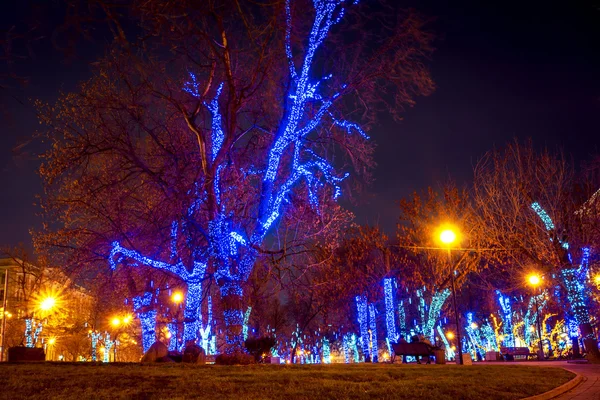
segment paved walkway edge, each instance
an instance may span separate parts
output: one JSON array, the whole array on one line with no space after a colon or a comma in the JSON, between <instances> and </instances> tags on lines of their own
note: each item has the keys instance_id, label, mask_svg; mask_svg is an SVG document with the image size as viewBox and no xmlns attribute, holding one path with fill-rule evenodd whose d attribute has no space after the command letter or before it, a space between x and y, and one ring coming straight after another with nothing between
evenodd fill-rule
<instances>
[{"instance_id":1,"label":"paved walkway edge","mask_svg":"<svg viewBox=\"0 0 600 400\"><path fill-rule=\"evenodd\" d=\"M547 392L537 395L528 397L521 400L547 400L552 399L561 395L573 389L577 386L584 380L584 376L577 374L573 379Z\"/></svg>"}]
</instances>

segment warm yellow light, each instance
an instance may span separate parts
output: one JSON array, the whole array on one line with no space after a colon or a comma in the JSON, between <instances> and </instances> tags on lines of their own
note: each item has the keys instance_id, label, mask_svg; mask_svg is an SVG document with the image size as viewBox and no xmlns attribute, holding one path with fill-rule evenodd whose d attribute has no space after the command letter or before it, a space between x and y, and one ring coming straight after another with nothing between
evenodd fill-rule
<instances>
[{"instance_id":1,"label":"warm yellow light","mask_svg":"<svg viewBox=\"0 0 600 400\"><path fill-rule=\"evenodd\" d=\"M52 337L48 339L48 344L50 345L54 345L56 341L56 338Z\"/></svg>"},{"instance_id":2,"label":"warm yellow light","mask_svg":"<svg viewBox=\"0 0 600 400\"><path fill-rule=\"evenodd\" d=\"M470 326L472 329L477 329L478 327L478 325L474 322L472 322Z\"/></svg>"},{"instance_id":3,"label":"warm yellow light","mask_svg":"<svg viewBox=\"0 0 600 400\"><path fill-rule=\"evenodd\" d=\"M130 315L128 315L123 318L123 323L126 324L130 323L132 318Z\"/></svg>"},{"instance_id":4,"label":"warm yellow light","mask_svg":"<svg viewBox=\"0 0 600 400\"><path fill-rule=\"evenodd\" d=\"M121 320L118 318L116 317L112 319L111 324L116 327L120 325L121 324Z\"/></svg>"},{"instance_id":5,"label":"warm yellow light","mask_svg":"<svg viewBox=\"0 0 600 400\"><path fill-rule=\"evenodd\" d=\"M596 284L600 284L600 274L599 274L594 277L594 281Z\"/></svg>"},{"instance_id":6,"label":"warm yellow light","mask_svg":"<svg viewBox=\"0 0 600 400\"><path fill-rule=\"evenodd\" d=\"M170 331L167 331L166 336L167 339L170 339L172 335Z\"/></svg>"},{"instance_id":7,"label":"warm yellow light","mask_svg":"<svg viewBox=\"0 0 600 400\"><path fill-rule=\"evenodd\" d=\"M177 303L181 303L183 300L183 294L180 292L175 292L174 294L173 292L172 298L173 302Z\"/></svg>"},{"instance_id":8,"label":"warm yellow light","mask_svg":"<svg viewBox=\"0 0 600 400\"><path fill-rule=\"evenodd\" d=\"M455 336L453 332L447 332L446 335L447 338L451 340L454 339Z\"/></svg>"},{"instance_id":9,"label":"warm yellow light","mask_svg":"<svg viewBox=\"0 0 600 400\"><path fill-rule=\"evenodd\" d=\"M499 335L498 338L499 341L503 341L504 340L504 336L503 335Z\"/></svg>"},{"instance_id":10,"label":"warm yellow light","mask_svg":"<svg viewBox=\"0 0 600 400\"><path fill-rule=\"evenodd\" d=\"M444 229L440 234L440 241L445 244L449 244L453 243L456 239L456 234L453 230L449 229Z\"/></svg>"},{"instance_id":11,"label":"warm yellow light","mask_svg":"<svg viewBox=\"0 0 600 400\"><path fill-rule=\"evenodd\" d=\"M456 351L456 346L451 346L451 349L454 351Z\"/></svg>"},{"instance_id":12,"label":"warm yellow light","mask_svg":"<svg viewBox=\"0 0 600 400\"><path fill-rule=\"evenodd\" d=\"M41 310L48 311L52 309L55 305L56 303L56 299L53 297L47 297L40 302L40 306L39 306Z\"/></svg>"},{"instance_id":13,"label":"warm yellow light","mask_svg":"<svg viewBox=\"0 0 600 400\"><path fill-rule=\"evenodd\" d=\"M535 332L535 327L534 326L530 326L529 330L531 331L529 332Z\"/></svg>"},{"instance_id":14,"label":"warm yellow light","mask_svg":"<svg viewBox=\"0 0 600 400\"><path fill-rule=\"evenodd\" d=\"M530 274L532 275L529 275L527 279L528 279L529 284L533 285L531 286L536 286L540 284L541 280L539 275L535 274Z\"/></svg>"}]
</instances>

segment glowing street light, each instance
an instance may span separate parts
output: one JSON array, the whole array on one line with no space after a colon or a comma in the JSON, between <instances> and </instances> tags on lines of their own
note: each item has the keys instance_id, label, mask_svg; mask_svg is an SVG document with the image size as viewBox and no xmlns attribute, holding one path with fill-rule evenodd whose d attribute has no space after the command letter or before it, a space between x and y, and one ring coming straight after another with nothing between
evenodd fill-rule
<instances>
[{"instance_id":1,"label":"glowing street light","mask_svg":"<svg viewBox=\"0 0 600 400\"><path fill-rule=\"evenodd\" d=\"M600 285L600 274L596 275L594 278L594 282L598 285Z\"/></svg>"},{"instance_id":2,"label":"glowing street light","mask_svg":"<svg viewBox=\"0 0 600 400\"><path fill-rule=\"evenodd\" d=\"M451 247L457 239L457 233L449 227L444 227L439 232L439 241L447 247L449 264L451 265L452 270L450 274L451 278L453 301L453 305L455 317L458 352L456 354L457 360L457 364L463 365L462 353L462 349L460 329L460 318L458 311L456 298L455 277L455 267L452 262Z\"/></svg>"},{"instance_id":3,"label":"glowing street light","mask_svg":"<svg viewBox=\"0 0 600 400\"><path fill-rule=\"evenodd\" d=\"M456 239L456 234L453 230L449 229L445 229L441 231L440 236L439 238L442 243L449 245L453 243Z\"/></svg>"},{"instance_id":4,"label":"glowing street light","mask_svg":"<svg viewBox=\"0 0 600 400\"><path fill-rule=\"evenodd\" d=\"M48 311L52 309L56 304L56 299L53 297L45 297L40 303L39 308L44 311Z\"/></svg>"},{"instance_id":5,"label":"glowing street light","mask_svg":"<svg viewBox=\"0 0 600 400\"><path fill-rule=\"evenodd\" d=\"M528 276L528 280L529 284L535 287L536 287L541 283L541 279L539 275L535 274L532 274Z\"/></svg>"},{"instance_id":6,"label":"glowing street light","mask_svg":"<svg viewBox=\"0 0 600 400\"><path fill-rule=\"evenodd\" d=\"M115 327L117 327L121 324L121 320L117 317L116 317L111 320L111 324Z\"/></svg>"},{"instance_id":7,"label":"glowing street light","mask_svg":"<svg viewBox=\"0 0 600 400\"><path fill-rule=\"evenodd\" d=\"M447 339L451 340L455 338L453 337L455 337L453 332L447 332L446 335Z\"/></svg>"},{"instance_id":8,"label":"glowing street light","mask_svg":"<svg viewBox=\"0 0 600 400\"><path fill-rule=\"evenodd\" d=\"M538 296L534 295L536 307L537 324L538 338L539 342L538 359L543 361L545 357L544 354L542 341L541 328L540 315L539 311ZM528 283L535 289L537 289L541 283L541 278L539 274L531 273L527 278Z\"/></svg>"},{"instance_id":9,"label":"glowing street light","mask_svg":"<svg viewBox=\"0 0 600 400\"><path fill-rule=\"evenodd\" d=\"M48 344L50 345L54 345L56 342L56 338L54 337L52 337L48 339Z\"/></svg>"},{"instance_id":10,"label":"glowing street light","mask_svg":"<svg viewBox=\"0 0 600 400\"><path fill-rule=\"evenodd\" d=\"M172 298L173 302L177 304L181 303L183 300L183 294L180 292L175 292L174 294L173 292Z\"/></svg>"},{"instance_id":11,"label":"glowing street light","mask_svg":"<svg viewBox=\"0 0 600 400\"><path fill-rule=\"evenodd\" d=\"M123 323L125 324L129 324L131 321L132 317L129 315L128 315L123 318Z\"/></svg>"}]
</instances>

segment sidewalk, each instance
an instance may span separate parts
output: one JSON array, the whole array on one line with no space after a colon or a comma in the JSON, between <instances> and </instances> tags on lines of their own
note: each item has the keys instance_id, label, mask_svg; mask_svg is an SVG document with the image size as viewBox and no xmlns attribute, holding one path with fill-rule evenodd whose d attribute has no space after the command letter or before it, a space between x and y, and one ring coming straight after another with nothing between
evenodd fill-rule
<instances>
[{"instance_id":1,"label":"sidewalk","mask_svg":"<svg viewBox=\"0 0 600 400\"><path fill-rule=\"evenodd\" d=\"M554 399L559 400L600 400L600 365L596 364L584 364L568 363L565 361L553 361L539 362L535 362L523 362L505 363L508 365L522 365L531 366L554 367L560 367L583 376L584 380L583 382L570 391Z\"/></svg>"}]
</instances>

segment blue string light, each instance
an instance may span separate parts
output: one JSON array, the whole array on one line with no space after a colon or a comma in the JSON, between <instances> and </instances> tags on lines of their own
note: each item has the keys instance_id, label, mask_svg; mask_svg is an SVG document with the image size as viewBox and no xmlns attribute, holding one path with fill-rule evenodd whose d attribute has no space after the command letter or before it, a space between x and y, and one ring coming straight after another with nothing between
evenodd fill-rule
<instances>
[{"instance_id":1,"label":"blue string light","mask_svg":"<svg viewBox=\"0 0 600 400\"><path fill-rule=\"evenodd\" d=\"M368 307L369 311L369 317L370 339L370 345L371 349L370 353L372 356L372 362L377 363L378 361L378 343L376 321L376 311L374 306L371 302Z\"/></svg>"},{"instance_id":2,"label":"blue string light","mask_svg":"<svg viewBox=\"0 0 600 400\"><path fill-rule=\"evenodd\" d=\"M367 300L365 296L356 296L357 314L361 337L360 337L363 354L366 360L370 360L369 352L369 348L368 309Z\"/></svg>"},{"instance_id":3,"label":"blue string light","mask_svg":"<svg viewBox=\"0 0 600 400\"><path fill-rule=\"evenodd\" d=\"M248 324L252 308L252 307L249 306L246 311L244 315L243 330L243 337L244 341L247 339L248 335Z\"/></svg>"},{"instance_id":4,"label":"blue string light","mask_svg":"<svg viewBox=\"0 0 600 400\"><path fill-rule=\"evenodd\" d=\"M356 133L368 140L366 133L356 124L338 118L332 105L346 87L332 87L331 73L319 78L313 67L317 51L321 48L333 25L337 24L343 16L347 0L313 0L314 18L303 54L293 54L292 39L292 13L289 0L285 2L286 14L285 50L289 68L289 88L286 97L285 114L279 127L275 132L263 166L241 167L249 172L256 171L263 174L256 224L247 224L255 230L243 232L233 220L233 211L238 205L227 205L223 193L230 188L221 188L223 177L231 177L227 170L234 167L236 172L240 170L224 157L219 157L228 134L224 129L221 107L219 101L224 85L220 83L212 100L203 103L211 119L210 153L207 162L214 173L212 181L216 211L207 222L207 230L199 226L195 221L207 219L202 206L209 198L203 176L188 193L193 198L185 216L171 223L170 261L148 257L115 241L112 245L109 261L113 269L126 259L167 272L179 278L188 285L186 302L183 341L197 340L201 328L204 333L207 328L201 326L201 281L205 278L206 266L210 264L215 266L214 278L219 284L222 296L242 296L242 284L249 278L258 254L257 248L262 244L268 231L281 216L286 202L293 188L303 180L306 184L310 204L319 212L319 191L326 185L333 188L332 194L335 199L341 195L340 183L348 177L347 173L338 174L331 163L311 150L308 136L325 123L332 124L349 134ZM199 100L204 96L197 76L189 72L189 79L181 89ZM225 310L224 319L226 327L244 322L242 310ZM178 255L177 247L184 246L192 249L192 267L184 263ZM207 245L201 247L194 241L192 233L199 232L206 238ZM226 338L227 343L238 342L240 338ZM323 95L325 85L332 96Z\"/></svg>"},{"instance_id":5,"label":"blue string light","mask_svg":"<svg viewBox=\"0 0 600 400\"><path fill-rule=\"evenodd\" d=\"M446 357L449 361L455 357L455 353L447 339L445 334L440 324L437 327L438 334L439 334L441 339L444 344L445 348Z\"/></svg>"},{"instance_id":6,"label":"blue string light","mask_svg":"<svg viewBox=\"0 0 600 400\"><path fill-rule=\"evenodd\" d=\"M498 299L501 307L503 324L503 345L506 347L515 347L515 340L513 331L512 314L511 304L510 300L507 296L503 296L499 290L497 290Z\"/></svg>"},{"instance_id":7,"label":"blue string light","mask_svg":"<svg viewBox=\"0 0 600 400\"><path fill-rule=\"evenodd\" d=\"M400 301L398 305L398 312L399 322L400 334L404 337L406 337L407 333L406 318L406 314L405 310L404 303L403 301Z\"/></svg>"},{"instance_id":8,"label":"blue string light","mask_svg":"<svg viewBox=\"0 0 600 400\"><path fill-rule=\"evenodd\" d=\"M388 345L388 350L391 354L391 349L389 346L389 342L397 343L398 339L398 335L396 330L395 315L394 298L395 278L385 278L384 281L385 308L386 312L386 322Z\"/></svg>"},{"instance_id":9,"label":"blue string light","mask_svg":"<svg viewBox=\"0 0 600 400\"><path fill-rule=\"evenodd\" d=\"M440 315L441 309L451 293L450 289L446 289L441 292L438 292L433 295L427 316L426 322L424 323L423 330L423 335L428 335L432 343L434 342L434 327L438 320Z\"/></svg>"},{"instance_id":10,"label":"blue string light","mask_svg":"<svg viewBox=\"0 0 600 400\"><path fill-rule=\"evenodd\" d=\"M323 338L322 345L323 363L326 364L331 364L330 347L329 341L327 338Z\"/></svg>"},{"instance_id":11,"label":"blue string light","mask_svg":"<svg viewBox=\"0 0 600 400\"><path fill-rule=\"evenodd\" d=\"M89 335L91 339L91 358L93 362L97 361L97 349L98 341L103 339L102 338L102 334L98 332L94 331L92 331Z\"/></svg>"}]
</instances>

